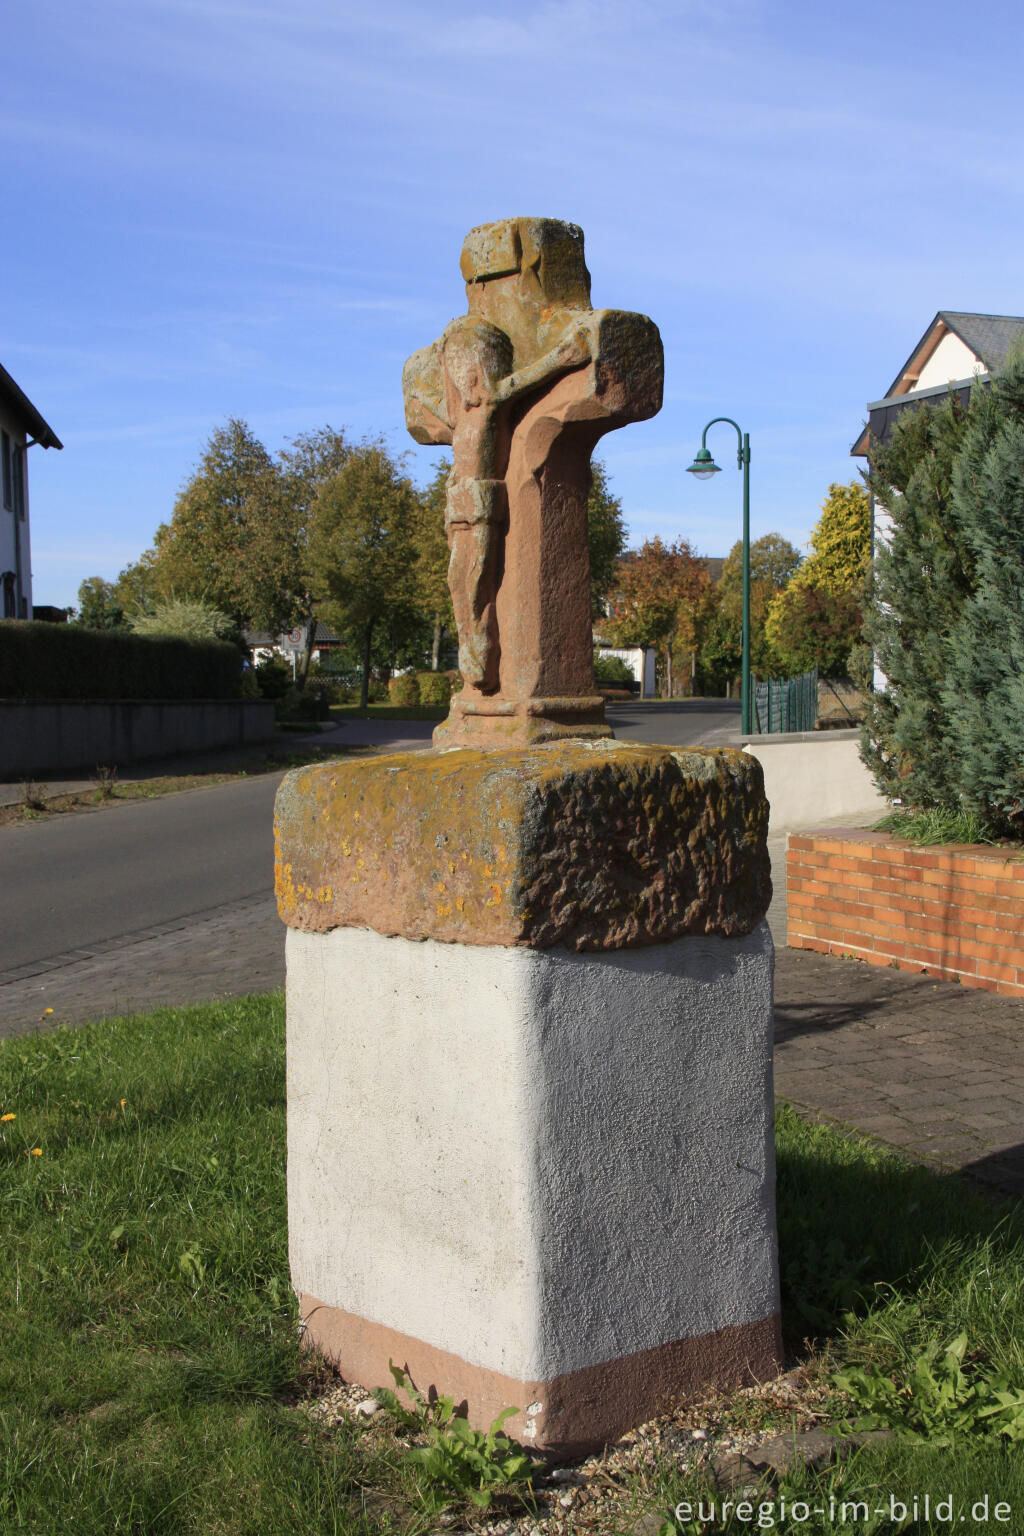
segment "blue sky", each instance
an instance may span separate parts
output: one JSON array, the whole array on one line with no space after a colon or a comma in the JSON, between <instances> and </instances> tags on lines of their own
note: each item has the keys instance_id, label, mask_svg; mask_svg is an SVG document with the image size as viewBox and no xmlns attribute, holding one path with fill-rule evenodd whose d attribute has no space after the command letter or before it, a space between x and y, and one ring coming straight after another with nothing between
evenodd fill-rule
<instances>
[{"instance_id":1,"label":"blue sky","mask_svg":"<svg viewBox=\"0 0 1024 1536\"><path fill-rule=\"evenodd\" d=\"M356 437L383 432L422 482L439 455L414 446L403 431L401 362L465 308L457 255L472 225L521 213L568 218L584 227L595 305L645 311L659 324L666 346L666 400L660 417L605 437L600 447L632 538L685 536L704 554L724 554L739 535L741 486L728 429L715 428L709 443L726 472L705 484L684 473L710 416L731 415L752 435L752 535L777 530L804 546L829 482L854 477L849 451L869 400L878 399L938 308L1024 313L1022 13L1016 4L907 0L839 7L826 0L528 0L513 5L386 0L58 0L7 10L3 136L5 320L0 358L65 443L64 451L30 455L34 600L70 605L84 576L112 577L149 544L211 432L230 415L245 418L270 449L326 422Z\"/></svg>"}]
</instances>

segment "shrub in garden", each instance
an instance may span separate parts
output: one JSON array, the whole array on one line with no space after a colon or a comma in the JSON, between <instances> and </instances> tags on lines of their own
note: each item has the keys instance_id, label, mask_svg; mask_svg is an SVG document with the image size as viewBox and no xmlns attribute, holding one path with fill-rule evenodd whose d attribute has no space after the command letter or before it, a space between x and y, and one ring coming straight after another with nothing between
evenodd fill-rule
<instances>
[{"instance_id":1,"label":"shrub in garden","mask_svg":"<svg viewBox=\"0 0 1024 1536\"><path fill-rule=\"evenodd\" d=\"M452 691L451 682L447 673L426 671L416 674L419 702L426 706L445 707L449 705Z\"/></svg>"},{"instance_id":2,"label":"shrub in garden","mask_svg":"<svg viewBox=\"0 0 1024 1536\"><path fill-rule=\"evenodd\" d=\"M991 409L991 398L982 389L974 389L968 411L953 394L939 405L903 412L888 443L872 446L869 484L877 502L889 512L893 524L886 540L877 543L865 629L888 687L870 696L862 741L862 755L883 794L920 809L957 803L959 792L957 765L951 750L951 725L944 691L950 674L952 637L964 605L974 588L974 556L961 525L952 492L954 470L971 419Z\"/></svg>"},{"instance_id":3,"label":"shrub in garden","mask_svg":"<svg viewBox=\"0 0 1024 1536\"><path fill-rule=\"evenodd\" d=\"M635 681L633 671L622 657L604 655L595 651L594 656L594 670L595 684L628 684Z\"/></svg>"},{"instance_id":4,"label":"shrub in garden","mask_svg":"<svg viewBox=\"0 0 1024 1536\"><path fill-rule=\"evenodd\" d=\"M284 695L276 701L276 715L278 719L299 723L323 721L330 719L330 706L321 689L314 688L301 691L291 685Z\"/></svg>"},{"instance_id":5,"label":"shrub in garden","mask_svg":"<svg viewBox=\"0 0 1024 1536\"><path fill-rule=\"evenodd\" d=\"M237 639L237 628L233 619L214 605L201 600L171 598L156 605L151 613L138 614L129 619L129 628L136 634L198 640Z\"/></svg>"},{"instance_id":6,"label":"shrub in garden","mask_svg":"<svg viewBox=\"0 0 1024 1536\"><path fill-rule=\"evenodd\" d=\"M259 662L254 669L256 680L260 694L263 698L276 701L282 699L292 686L292 677L290 665L279 656L270 656Z\"/></svg>"},{"instance_id":7,"label":"shrub in garden","mask_svg":"<svg viewBox=\"0 0 1024 1536\"><path fill-rule=\"evenodd\" d=\"M1012 361L993 385L984 408L972 413L954 469L952 488L953 521L968 550L974 586L964 600L949 636L947 669L940 697L949 723L951 756L955 764L961 802L1000 832L1024 836L1024 598L1021 573L1024 568L1024 360Z\"/></svg>"},{"instance_id":8,"label":"shrub in garden","mask_svg":"<svg viewBox=\"0 0 1024 1536\"><path fill-rule=\"evenodd\" d=\"M391 677L389 681L388 688L390 702L394 705L405 707L413 706L420 702L420 694L416 674L406 673Z\"/></svg>"}]
</instances>

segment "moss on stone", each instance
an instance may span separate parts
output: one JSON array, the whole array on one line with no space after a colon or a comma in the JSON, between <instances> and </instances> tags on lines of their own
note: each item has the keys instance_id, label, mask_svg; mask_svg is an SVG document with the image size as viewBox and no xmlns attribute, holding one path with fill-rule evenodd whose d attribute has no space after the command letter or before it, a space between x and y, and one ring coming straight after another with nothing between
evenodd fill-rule
<instances>
[{"instance_id":1,"label":"moss on stone","mask_svg":"<svg viewBox=\"0 0 1024 1536\"><path fill-rule=\"evenodd\" d=\"M280 914L290 926L311 931L362 925L382 933L465 943L608 950L667 941L686 934L743 935L754 929L768 907L771 889L766 841L768 814L760 766L751 756L731 750L691 751L607 741L572 741L506 751L420 752L296 770L281 785L276 806L276 884Z\"/></svg>"}]
</instances>

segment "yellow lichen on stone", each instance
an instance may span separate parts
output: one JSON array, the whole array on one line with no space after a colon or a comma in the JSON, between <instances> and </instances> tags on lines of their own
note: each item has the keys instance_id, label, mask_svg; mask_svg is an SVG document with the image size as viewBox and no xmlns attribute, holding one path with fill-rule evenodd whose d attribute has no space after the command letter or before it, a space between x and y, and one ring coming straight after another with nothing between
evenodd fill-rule
<instances>
[{"instance_id":1,"label":"yellow lichen on stone","mask_svg":"<svg viewBox=\"0 0 1024 1536\"><path fill-rule=\"evenodd\" d=\"M766 844L767 812L759 766L752 757L732 751L687 752L608 741L565 741L515 750L426 752L300 769L287 776L278 795L276 881L280 915L292 926L321 932L336 926L368 926L380 932L461 942L606 949L663 941L687 933L743 934L753 929L767 907L770 889Z\"/></svg>"}]
</instances>

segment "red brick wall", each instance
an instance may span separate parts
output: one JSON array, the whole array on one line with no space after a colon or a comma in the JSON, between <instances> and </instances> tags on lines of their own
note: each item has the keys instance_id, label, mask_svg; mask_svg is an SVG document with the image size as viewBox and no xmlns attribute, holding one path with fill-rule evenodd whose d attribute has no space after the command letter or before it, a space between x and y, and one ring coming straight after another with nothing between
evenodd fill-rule
<instances>
[{"instance_id":1,"label":"red brick wall","mask_svg":"<svg viewBox=\"0 0 1024 1536\"><path fill-rule=\"evenodd\" d=\"M788 944L793 947L855 957L877 965L891 965L1011 995L1024 996L1024 860L1008 859L1004 851L971 844L923 848L881 833L836 830L790 835L787 858Z\"/></svg>"}]
</instances>

